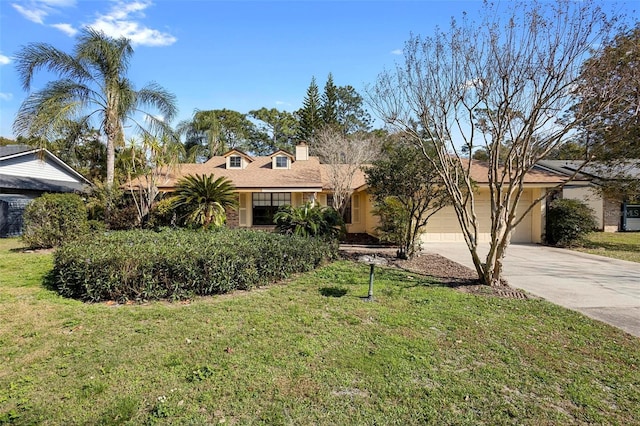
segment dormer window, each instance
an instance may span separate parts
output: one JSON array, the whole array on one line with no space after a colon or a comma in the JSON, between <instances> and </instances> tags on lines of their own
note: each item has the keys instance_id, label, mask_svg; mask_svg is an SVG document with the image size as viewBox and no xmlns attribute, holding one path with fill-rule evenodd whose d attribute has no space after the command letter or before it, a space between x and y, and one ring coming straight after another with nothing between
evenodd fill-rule
<instances>
[{"instance_id":1,"label":"dormer window","mask_svg":"<svg viewBox=\"0 0 640 426\"><path fill-rule=\"evenodd\" d=\"M276 168L288 168L289 164L289 162L288 164L289 158L285 156L278 156L275 158L275 162Z\"/></svg>"},{"instance_id":2,"label":"dormer window","mask_svg":"<svg viewBox=\"0 0 640 426\"><path fill-rule=\"evenodd\" d=\"M290 169L293 161L295 160L295 157L291 154L283 150L278 150L270 156L272 163L272 169Z\"/></svg>"},{"instance_id":3,"label":"dormer window","mask_svg":"<svg viewBox=\"0 0 640 426\"><path fill-rule=\"evenodd\" d=\"M241 168L242 166L242 158L239 156L230 156L229 159L229 167L232 168Z\"/></svg>"},{"instance_id":4,"label":"dormer window","mask_svg":"<svg viewBox=\"0 0 640 426\"><path fill-rule=\"evenodd\" d=\"M225 157L226 167L228 169L245 169L254 159L248 155L241 151L237 149L233 149L222 155Z\"/></svg>"}]
</instances>

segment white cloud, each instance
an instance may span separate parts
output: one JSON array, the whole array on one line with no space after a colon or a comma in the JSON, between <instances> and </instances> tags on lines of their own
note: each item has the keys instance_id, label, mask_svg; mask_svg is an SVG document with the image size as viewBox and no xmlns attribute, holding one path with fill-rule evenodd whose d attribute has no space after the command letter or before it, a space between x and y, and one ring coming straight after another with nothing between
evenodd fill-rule
<instances>
[{"instance_id":1,"label":"white cloud","mask_svg":"<svg viewBox=\"0 0 640 426\"><path fill-rule=\"evenodd\" d=\"M76 4L76 0L39 0L39 2L48 6L55 7L70 7L75 5Z\"/></svg>"},{"instance_id":2,"label":"white cloud","mask_svg":"<svg viewBox=\"0 0 640 426\"><path fill-rule=\"evenodd\" d=\"M113 37L125 37L131 40L132 44L136 45L155 46L163 46L170 45L176 42L176 38L170 34L162 32L158 30L149 28L137 21L145 16L143 11L153 3L146 1L138 1L128 2L118 1L108 14L99 15L97 19L87 26L103 32L107 35Z\"/></svg>"},{"instance_id":3,"label":"white cloud","mask_svg":"<svg viewBox=\"0 0 640 426\"><path fill-rule=\"evenodd\" d=\"M401 49L394 49L396 50L392 50L390 53L394 55L401 55L403 54L403 50Z\"/></svg>"},{"instance_id":4,"label":"white cloud","mask_svg":"<svg viewBox=\"0 0 640 426\"><path fill-rule=\"evenodd\" d=\"M6 101L10 101L13 97L13 95L12 93L8 93L0 92L0 100Z\"/></svg>"},{"instance_id":5,"label":"white cloud","mask_svg":"<svg viewBox=\"0 0 640 426\"><path fill-rule=\"evenodd\" d=\"M48 15L48 11L42 8L40 8L34 5L29 5L25 7L19 4L12 4L12 6L25 18L33 22L40 24L44 24L44 18Z\"/></svg>"},{"instance_id":6,"label":"white cloud","mask_svg":"<svg viewBox=\"0 0 640 426\"><path fill-rule=\"evenodd\" d=\"M4 55L0 54L0 65L6 65L10 63L11 63L11 58L8 57Z\"/></svg>"},{"instance_id":7,"label":"white cloud","mask_svg":"<svg viewBox=\"0 0 640 426\"><path fill-rule=\"evenodd\" d=\"M283 101L277 101L274 103L278 106L290 106L291 104L291 103Z\"/></svg>"},{"instance_id":8,"label":"white cloud","mask_svg":"<svg viewBox=\"0 0 640 426\"><path fill-rule=\"evenodd\" d=\"M51 27L53 27L61 31L71 37L75 36L78 32L78 30L74 28L71 24L65 23L61 23L57 24L52 24Z\"/></svg>"},{"instance_id":9,"label":"white cloud","mask_svg":"<svg viewBox=\"0 0 640 426\"><path fill-rule=\"evenodd\" d=\"M74 6L76 2L75 0L29 0L19 4L14 2L12 6L25 18L33 22L40 24L44 24L44 19L49 15L56 12L56 9L61 8Z\"/></svg>"}]
</instances>

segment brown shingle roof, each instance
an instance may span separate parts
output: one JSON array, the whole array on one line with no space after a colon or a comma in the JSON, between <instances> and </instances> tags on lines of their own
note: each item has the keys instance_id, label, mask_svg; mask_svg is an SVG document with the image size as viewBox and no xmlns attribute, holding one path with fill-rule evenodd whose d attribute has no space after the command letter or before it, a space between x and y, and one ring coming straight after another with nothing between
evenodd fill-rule
<instances>
[{"instance_id":1,"label":"brown shingle roof","mask_svg":"<svg viewBox=\"0 0 640 426\"><path fill-rule=\"evenodd\" d=\"M340 165L333 166L326 164L319 164L321 177L322 181L322 188L329 191L332 187L331 181L332 167L340 167ZM355 173L353 179L351 187L354 190L359 188L366 184L366 177L364 172L360 167ZM345 169L348 165L344 165Z\"/></svg>"},{"instance_id":2,"label":"brown shingle roof","mask_svg":"<svg viewBox=\"0 0 640 426\"><path fill-rule=\"evenodd\" d=\"M567 177L561 174L552 172L536 167L535 167L527 173L524 180L524 184L542 184L540 185L549 184L560 184L566 181ZM471 166L470 175L475 182L479 184L488 184L489 180L488 177L489 167L486 162L474 161ZM469 160L461 160L466 162Z\"/></svg>"},{"instance_id":3,"label":"brown shingle roof","mask_svg":"<svg viewBox=\"0 0 640 426\"><path fill-rule=\"evenodd\" d=\"M311 157L307 161L293 161L290 169L272 169L272 161L270 157L253 157L254 161L250 163L243 169L227 169L225 156L216 156L202 164L189 163L180 165L177 170L169 172L166 178L161 178L158 186L160 190L172 190L180 178L190 175L207 175L212 174L216 177L224 177L232 181L236 188L240 190L261 188L270 189L286 188L309 189L315 189L319 190L322 186L318 157ZM138 180L132 180L131 185L136 186Z\"/></svg>"},{"instance_id":4,"label":"brown shingle roof","mask_svg":"<svg viewBox=\"0 0 640 426\"><path fill-rule=\"evenodd\" d=\"M216 156L202 164L189 163L180 165L178 169L170 172L159 180L158 188L165 191L173 189L180 178L190 175L207 175L212 174L216 177L224 177L232 181L238 190L266 189L331 190L330 175L331 166L326 164L320 164L318 157L311 157L307 160L301 161L293 161L290 169L273 169L271 156L252 157L253 161L248 164L245 169L226 169L226 156ZM526 175L524 183L529 185L552 186L563 183L567 180L566 176L539 168L535 168ZM480 185L488 183L488 167L486 163L474 161L471 168L471 178ZM366 177L363 169L358 169L355 174L352 184L352 189L357 189L366 185ZM135 179L129 184L135 188L139 184L139 179Z\"/></svg>"}]
</instances>

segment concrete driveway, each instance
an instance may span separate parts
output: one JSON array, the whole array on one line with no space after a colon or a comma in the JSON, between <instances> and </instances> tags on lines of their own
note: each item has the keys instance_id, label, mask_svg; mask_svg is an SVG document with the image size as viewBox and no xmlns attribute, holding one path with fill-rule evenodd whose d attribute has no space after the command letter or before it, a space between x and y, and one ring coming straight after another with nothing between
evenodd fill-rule
<instances>
[{"instance_id":1,"label":"concrete driveway","mask_svg":"<svg viewBox=\"0 0 640 426\"><path fill-rule=\"evenodd\" d=\"M511 244L508 249L504 264L504 275L510 285L559 305L578 311L586 315L617 327L640 338L640 263L623 261L561 249L529 244ZM423 244L423 251L436 253L474 269L468 249L464 243L430 243ZM482 255L488 251L488 245L479 249Z\"/></svg>"}]
</instances>

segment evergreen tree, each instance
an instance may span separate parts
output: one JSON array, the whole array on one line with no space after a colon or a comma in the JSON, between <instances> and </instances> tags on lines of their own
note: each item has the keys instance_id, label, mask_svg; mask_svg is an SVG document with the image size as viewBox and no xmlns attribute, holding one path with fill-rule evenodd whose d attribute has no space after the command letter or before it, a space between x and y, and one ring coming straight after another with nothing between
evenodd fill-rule
<instances>
[{"instance_id":1,"label":"evergreen tree","mask_svg":"<svg viewBox=\"0 0 640 426\"><path fill-rule=\"evenodd\" d=\"M349 85L345 86L341 86L336 89L336 115L338 124L344 134L352 134L360 132L367 133L371 128L371 124L372 120L371 116L364 106L364 100L352 86Z\"/></svg>"},{"instance_id":2,"label":"evergreen tree","mask_svg":"<svg viewBox=\"0 0 640 426\"><path fill-rule=\"evenodd\" d=\"M322 97L322 120L324 125L334 127L338 125L338 89L334 83L332 74L329 73Z\"/></svg>"},{"instance_id":3,"label":"evergreen tree","mask_svg":"<svg viewBox=\"0 0 640 426\"><path fill-rule=\"evenodd\" d=\"M299 140L304 141L312 141L316 133L322 127L321 105L321 101L318 87L314 76L312 79L303 102L303 106L296 114L299 120L299 126L297 134Z\"/></svg>"}]
</instances>

